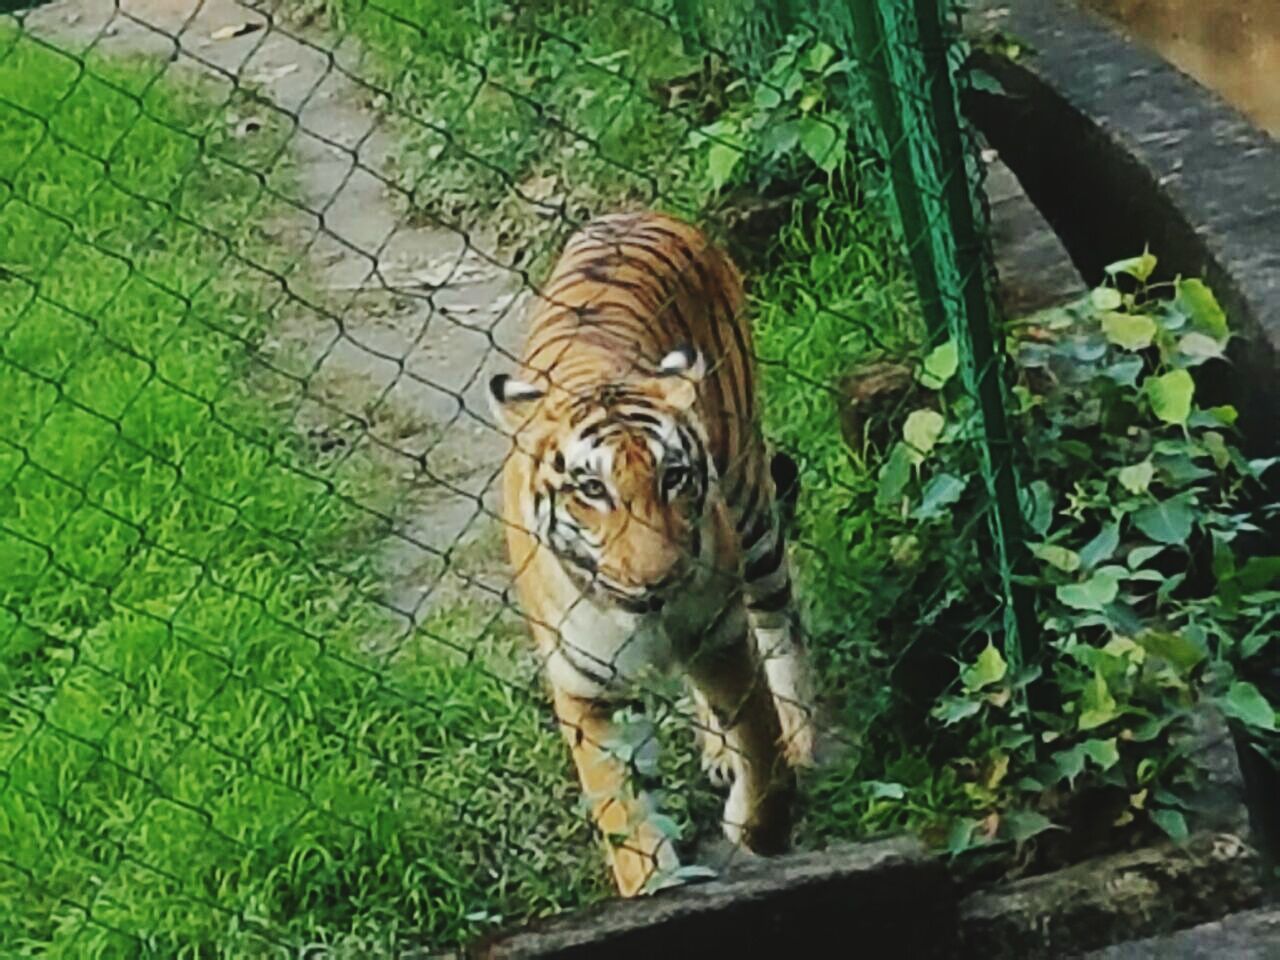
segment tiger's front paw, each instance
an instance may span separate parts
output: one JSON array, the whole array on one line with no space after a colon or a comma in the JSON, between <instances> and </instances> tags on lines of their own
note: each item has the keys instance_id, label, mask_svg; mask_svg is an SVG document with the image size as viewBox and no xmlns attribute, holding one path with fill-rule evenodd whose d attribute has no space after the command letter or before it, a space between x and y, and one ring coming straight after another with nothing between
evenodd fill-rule
<instances>
[{"instance_id":1,"label":"tiger's front paw","mask_svg":"<svg viewBox=\"0 0 1280 960\"><path fill-rule=\"evenodd\" d=\"M701 768L715 788L727 788L733 783L736 775L736 761L734 751L729 743L720 720L702 695L696 690L694 694L695 716L695 736L701 755Z\"/></svg>"},{"instance_id":2,"label":"tiger's front paw","mask_svg":"<svg viewBox=\"0 0 1280 960\"><path fill-rule=\"evenodd\" d=\"M793 701L778 699L776 703L782 734L780 740L784 756L790 766L795 769L811 767L815 764L816 744L817 735L814 712L811 708Z\"/></svg>"},{"instance_id":3,"label":"tiger's front paw","mask_svg":"<svg viewBox=\"0 0 1280 960\"><path fill-rule=\"evenodd\" d=\"M714 730L700 730L698 737L701 749L701 766L711 783L718 788L727 788L734 782L736 771L733 752L729 746L726 738L717 726Z\"/></svg>"},{"instance_id":4,"label":"tiger's front paw","mask_svg":"<svg viewBox=\"0 0 1280 960\"><path fill-rule=\"evenodd\" d=\"M651 823L643 822L637 825L632 835L611 845L610 856L617 888L622 897L629 898L651 893L668 885L681 866L671 839L658 827Z\"/></svg>"}]
</instances>

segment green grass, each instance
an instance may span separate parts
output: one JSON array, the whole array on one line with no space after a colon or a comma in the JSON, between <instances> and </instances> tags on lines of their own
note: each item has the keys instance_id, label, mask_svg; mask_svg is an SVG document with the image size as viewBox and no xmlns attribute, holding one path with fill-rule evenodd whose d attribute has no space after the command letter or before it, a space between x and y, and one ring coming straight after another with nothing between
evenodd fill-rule
<instances>
[{"instance_id":1,"label":"green grass","mask_svg":"<svg viewBox=\"0 0 1280 960\"><path fill-rule=\"evenodd\" d=\"M339 943L361 957L406 944L439 946L513 919L579 903L605 889L559 738L526 692L444 652L437 639L471 645L484 611L441 611L386 665L361 654L362 641L388 626L365 596L370 582L357 561L371 526L344 498L369 500L371 477L314 470L298 445L246 389L245 349L270 321L274 294L209 236L216 229L254 262L283 268L291 258L257 233L278 211L257 177L234 169L230 156L276 180L274 132L255 148L224 138L221 106L193 87L155 78L153 65L78 64L0 25L0 433L0 860L0 940L10 952L69 957L294 955L302 943ZM486 641L516 663L510 630Z\"/></svg>"},{"instance_id":2,"label":"green grass","mask_svg":"<svg viewBox=\"0 0 1280 960\"><path fill-rule=\"evenodd\" d=\"M328 0L329 20L336 34L356 36L366 53L359 74L388 95L404 145L399 157L403 178L420 210L447 223L473 224L498 211L508 238L518 240L564 224L560 204L572 219L607 205L659 202L672 208L699 209L708 186L699 175L687 141L697 121L692 107L670 108L651 85L696 70L698 61L685 55L671 23L672 3L560 3L544 0L516 6L499 0L476 0L463 4L440 0Z\"/></svg>"}]
</instances>

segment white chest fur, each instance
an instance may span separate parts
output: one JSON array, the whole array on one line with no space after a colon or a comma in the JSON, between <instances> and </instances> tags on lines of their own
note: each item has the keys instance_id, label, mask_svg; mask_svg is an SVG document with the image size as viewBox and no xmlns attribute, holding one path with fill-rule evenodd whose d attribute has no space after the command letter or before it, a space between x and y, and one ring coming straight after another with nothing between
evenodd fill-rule
<instances>
[{"instance_id":1,"label":"white chest fur","mask_svg":"<svg viewBox=\"0 0 1280 960\"><path fill-rule=\"evenodd\" d=\"M697 578L659 613L635 614L580 593L558 625L556 645L545 660L549 678L556 686L573 695L588 698L634 686L653 676L667 674L678 665L677 651L697 644L698 636L719 607L719 598L711 595L712 578L705 576Z\"/></svg>"}]
</instances>

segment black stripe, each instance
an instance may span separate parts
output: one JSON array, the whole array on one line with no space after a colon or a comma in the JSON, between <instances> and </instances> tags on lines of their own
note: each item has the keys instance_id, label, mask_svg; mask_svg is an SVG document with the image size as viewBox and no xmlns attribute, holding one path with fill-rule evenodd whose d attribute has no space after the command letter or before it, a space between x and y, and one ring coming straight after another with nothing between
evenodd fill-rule
<instances>
[{"instance_id":1,"label":"black stripe","mask_svg":"<svg viewBox=\"0 0 1280 960\"><path fill-rule=\"evenodd\" d=\"M595 683L607 688L614 683L616 676L616 670L613 675L600 673L578 661L576 657L564 643L560 643L557 648L566 662L580 674Z\"/></svg>"},{"instance_id":2,"label":"black stripe","mask_svg":"<svg viewBox=\"0 0 1280 960\"><path fill-rule=\"evenodd\" d=\"M630 319L642 325L646 324L649 319L649 312L640 306L614 299L607 300L593 300L590 305L566 311L566 315L571 315L582 320L590 320L593 325L608 322L609 318L602 315L607 311L614 311L623 313Z\"/></svg>"},{"instance_id":3,"label":"black stripe","mask_svg":"<svg viewBox=\"0 0 1280 960\"><path fill-rule=\"evenodd\" d=\"M705 272L706 266L703 261L703 251L695 251L683 238L671 231L656 225L654 231L665 236L687 262L687 269L677 269L677 277L686 290L697 300L700 294L714 294ZM711 340L715 357L727 357L723 343L720 339L714 317L704 326ZM725 408L722 397L721 406Z\"/></svg>"},{"instance_id":4,"label":"black stripe","mask_svg":"<svg viewBox=\"0 0 1280 960\"><path fill-rule=\"evenodd\" d=\"M576 567L593 576L597 573L598 565L594 558L581 556L575 553L568 553L562 557Z\"/></svg>"},{"instance_id":5,"label":"black stripe","mask_svg":"<svg viewBox=\"0 0 1280 960\"><path fill-rule=\"evenodd\" d=\"M747 477L747 473L745 469L740 468L735 471L733 485L727 492L724 498L726 504L732 509L736 509L742 495L743 488L746 482Z\"/></svg>"},{"instance_id":6,"label":"black stripe","mask_svg":"<svg viewBox=\"0 0 1280 960\"><path fill-rule=\"evenodd\" d=\"M683 269L662 251L646 247L653 257L661 262L672 273L674 282L683 287L695 301L701 299L690 267L700 282L703 277L699 256L681 236L662 226L654 224L651 230L667 240L688 263ZM681 336L685 341L701 348L691 326L679 308L674 287L667 307L680 328ZM702 326L709 333L715 358L724 356L723 344L719 339L714 318L706 318L710 321ZM708 377L710 388L714 395L716 407L722 410L727 407L726 398L719 376Z\"/></svg>"},{"instance_id":7,"label":"black stripe","mask_svg":"<svg viewBox=\"0 0 1280 960\"><path fill-rule=\"evenodd\" d=\"M741 506L739 516L738 533L742 532L748 518L756 516L760 498L760 491L759 484L752 483L749 488L747 500ZM729 506L733 508L737 505L730 500ZM763 510L760 515L764 515Z\"/></svg>"},{"instance_id":8,"label":"black stripe","mask_svg":"<svg viewBox=\"0 0 1280 960\"><path fill-rule=\"evenodd\" d=\"M619 414L620 418L629 423L643 425L651 426L655 428L660 428L662 424L660 420L646 412L634 411L628 410Z\"/></svg>"},{"instance_id":9,"label":"black stripe","mask_svg":"<svg viewBox=\"0 0 1280 960\"><path fill-rule=\"evenodd\" d=\"M700 517L703 513L706 501L706 493L705 489L699 489L694 502L694 515Z\"/></svg>"},{"instance_id":10,"label":"black stripe","mask_svg":"<svg viewBox=\"0 0 1280 960\"><path fill-rule=\"evenodd\" d=\"M697 455L695 459L695 467L697 471L697 477L699 484L699 489L705 494L709 485L709 474L707 454L705 449L700 443L696 445Z\"/></svg>"},{"instance_id":11,"label":"black stripe","mask_svg":"<svg viewBox=\"0 0 1280 960\"><path fill-rule=\"evenodd\" d=\"M636 713L643 713L645 709L643 701L635 699L621 697L617 698L611 697L598 697L594 698L575 698L590 703L594 709L605 711L612 713L620 709L629 709Z\"/></svg>"},{"instance_id":12,"label":"black stripe","mask_svg":"<svg viewBox=\"0 0 1280 960\"><path fill-rule=\"evenodd\" d=\"M613 276L605 275L598 278L586 278L605 290L622 290L644 302L645 309L657 311L661 308L661 300L655 301L654 290L642 283ZM593 298L588 304L576 307L556 299L565 297L570 291L584 284L584 279L574 275L589 266L572 272L557 279L553 286L543 294L544 298L554 305L563 308L568 312L577 312L587 309L594 309L600 306L601 302Z\"/></svg>"},{"instance_id":13,"label":"black stripe","mask_svg":"<svg viewBox=\"0 0 1280 960\"><path fill-rule=\"evenodd\" d=\"M598 433L605 431L612 426L617 426L607 416L602 418L587 426L582 429L579 434L579 439L584 442L589 441Z\"/></svg>"},{"instance_id":14,"label":"black stripe","mask_svg":"<svg viewBox=\"0 0 1280 960\"><path fill-rule=\"evenodd\" d=\"M750 551L770 529L769 518L765 513L761 512L756 514L755 518L750 529L744 534L740 531L740 543L744 553Z\"/></svg>"},{"instance_id":15,"label":"black stripe","mask_svg":"<svg viewBox=\"0 0 1280 960\"><path fill-rule=\"evenodd\" d=\"M735 337L738 356L743 359L740 364L728 366L724 373L735 391L740 414L745 417L751 413L752 403L749 380L738 378L737 369L745 369L748 358L744 343L723 289L723 284L713 282L714 278L708 272L708 265L703 257L692 260L692 266L704 296L714 301L720 315L711 317L707 327L716 355L728 360L730 356L720 335L720 320L730 327Z\"/></svg>"},{"instance_id":16,"label":"black stripe","mask_svg":"<svg viewBox=\"0 0 1280 960\"><path fill-rule=\"evenodd\" d=\"M747 604L750 611L763 613L774 613L785 609L791 600L791 589L789 581L774 592L756 600L749 600Z\"/></svg>"},{"instance_id":17,"label":"black stripe","mask_svg":"<svg viewBox=\"0 0 1280 960\"><path fill-rule=\"evenodd\" d=\"M745 572L745 581L752 582L763 579L776 571L781 561L785 545L784 537L777 535L772 550L747 565Z\"/></svg>"},{"instance_id":18,"label":"black stripe","mask_svg":"<svg viewBox=\"0 0 1280 960\"><path fill-rule=\"evenodd\" d=\"M659 597L647 596L636 598L626 596L610 591L607 595L609 600L618 607L632 613L640 614L651 613L661 609L662 603Z\"/></svg>"}]
</instances>

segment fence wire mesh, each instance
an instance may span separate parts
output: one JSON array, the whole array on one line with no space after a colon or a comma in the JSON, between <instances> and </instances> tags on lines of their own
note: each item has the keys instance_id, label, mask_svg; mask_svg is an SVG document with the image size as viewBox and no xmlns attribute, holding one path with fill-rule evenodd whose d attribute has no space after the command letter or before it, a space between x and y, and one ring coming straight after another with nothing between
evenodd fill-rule
<instances>
[{"instance_id":1,"label":"fence wire mesh","mask_svg":"<svg viewBox=\"0 0 1280 960\"><path fill-rule=\"evenodd\" d=\"M503 925L609 896L616 884L599 849L636 853L646 889L733 868L741 853L716 841L723 830L791 833L801 847L913 828L952 837L1035 834L1032 822L981 817L992 802L927 756L928 714L965 659L997 686L1035 637L1017 580L1023 507L1043 513L1034 491L1017 502L1003 338L994 332L978 154L954 107L962 56L952 12L929 4L580 3L425 0L120 0L29 6L0 21L0 550L0 825L0 935L12 949L54 955L398 955L449 948ZM514 444L491 412L491 376L518 370L531 309L566 293L547 278L568 237L598 214L659 208L702 227L746 273L763 426L773 460L718 464L721 474L772 478L786 523L803 646L817 685L817 766L801 771L793 816L788 785L741 796L772 748L740 738L731 696L702 709L682 677L639 676L630 640L579 671L596 684L553 714L546 679L555 659L613 621L575 622L580 597L532 645L504 541L501 476ZM700 674L740 670L737 706L777 686L762 653ZM607 779L608 795L582 798L592 764L627 774L649 792ZM968 450L948 472L923 465L936 445ZM755 429L749 407L726 412L745 436ZM1002 777L987 766L974 779L990 793ZM714 775L735 781L727 809ZM704 356L712 377L732 361Z\"/></svg>"}]
</instances>

